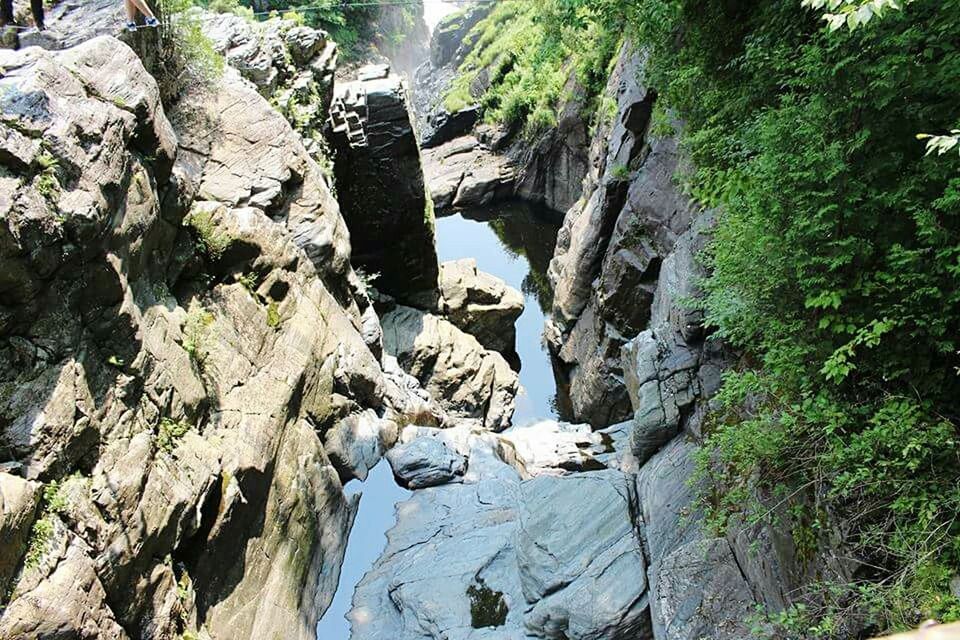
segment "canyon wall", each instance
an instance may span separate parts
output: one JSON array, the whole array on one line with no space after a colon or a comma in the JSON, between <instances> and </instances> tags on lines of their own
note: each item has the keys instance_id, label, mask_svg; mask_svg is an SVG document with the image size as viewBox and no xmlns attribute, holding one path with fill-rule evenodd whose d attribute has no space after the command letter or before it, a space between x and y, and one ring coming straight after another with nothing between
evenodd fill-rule
<instances>
[{"instance_id":1,"label":"canyon wall","mask_svg":"<svg viewBox=\"0 0 960 640\"><path fill-rule=\"evenodd\" d=\"M374 421L374 438L388 441L403 416L438 412L416 382L380 357L380 329L366 292L352 270L349 234L325 174L286 119L260 94L284 91L288 81L270 70L293 58L308 96L320 96L331 63L324 34L272 22L255 41L280 43L273 56L238 41L238 29L225 31L219 45L245 74L259 74L257 87L232 67L164 110L157 85L132 49L110 36L98 37L56 54L39 48L0 51L3 93L0 279L0 443L4 546L0 575L0 637L167 638L171 637L258 638L314 638L316 621L333 596L358 498L344 497L340 478L352 475L340 436L362 414Z\"/></svg>"}]
</instances>

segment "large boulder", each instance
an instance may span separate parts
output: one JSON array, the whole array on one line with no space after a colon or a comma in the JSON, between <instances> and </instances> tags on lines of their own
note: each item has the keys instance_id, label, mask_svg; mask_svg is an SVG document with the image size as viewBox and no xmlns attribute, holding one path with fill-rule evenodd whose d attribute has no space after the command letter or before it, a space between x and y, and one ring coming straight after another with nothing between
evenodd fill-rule
<instances>
[{"instance_id":1,"label":"large boulder","mask_svg":"<svg viewBox=\"0 0 960 640\"><path fill-rule=\"evenodd\" d=\"M514 354L516 338L515 323L524 310L523 295L498 278L478 270L475 259L469 258L443 263L440 267L440 297L439 312L460 329L474 336L485 348L505 354Z\"/></svg>"},{"instance_id":2,"label":"large boulder","mask_svg":"<svg viewBox=\"0 0 960 640\"><path fill-rule=\"evenodd\" d=\"M368 67L360 70L358 80L338 85L331 112L332 138L336 156L334 168L337 181L339 201L353 240L353 263L371 276L376 276L376 287L405 303L428 308L437 302L438 263L435 245L433 208L425 187L418 145L409 108L405 83L385 67Z\"/></svg>"},{"instance_id":3,"label":"large boulder","mask_svg":"<svg viewBox=\"0 0 960 640\"><path fill-rule=\"evenodd\" d=\"M473 419L486 428L498 431L508 427L514 410L514 399L518 390L518 376L500 354L486 349L474 338L444 318L414 308L399 306L382 316L385 351L396 358L404 369L414 376L451 415L464 419Z\"/></svg>"},{"instance_id":4,"label":"large boulder","mask_svg":"<svg viewBox=\"0 0 960 640\"><path fill-rule=\"evenodd\" d=\"M469 135L460 137L441 145L424 151L423 158L423 168L431 196L438 211L484 206L511 197L513 192L515 172L511 161L504 156L495 154L485 147L474 137Z\"/></svg>"}]
</instances>

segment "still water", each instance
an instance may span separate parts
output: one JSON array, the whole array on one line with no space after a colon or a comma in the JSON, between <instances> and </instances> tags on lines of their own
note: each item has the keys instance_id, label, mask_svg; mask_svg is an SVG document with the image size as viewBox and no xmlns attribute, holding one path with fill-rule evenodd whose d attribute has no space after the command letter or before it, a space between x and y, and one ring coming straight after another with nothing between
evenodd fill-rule
<instances>
[{"instance_id":1,"label":"still water","mask_svg":"<svg viewBox=\"0 0 960 640\"><path fill-rule=\"evenodd\" d=\"M441 262L465 258L475 258L479 269L496 276L524 294L525 308L517 323L517 351L521 365L520 380L522 387L513 421L520 426L541 418L557 417L557 393L550 357L542 338L545 316L553 302L545 276L561 220L559 216L519 202L511 202L446 216L437 220L437 251ZM351 481L346 487L346 493L362 492L358 513L349 539L337 592L332 604L317 627L318 640L348 640L350 631L345 615L349 612L354 588L383 551L386 543L385 532L395 524L395 505L408 497L411 493L395 484L389 464L384 460L373 469L365 482Z\"/></svg>"}]
</instances>

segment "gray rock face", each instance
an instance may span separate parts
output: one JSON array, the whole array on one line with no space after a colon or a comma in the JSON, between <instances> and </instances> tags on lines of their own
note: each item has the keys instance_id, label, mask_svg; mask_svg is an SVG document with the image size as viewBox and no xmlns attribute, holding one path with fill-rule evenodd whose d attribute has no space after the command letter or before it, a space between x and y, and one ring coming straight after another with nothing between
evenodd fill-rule
<instances>
[{"instance_id":1,"label":"gray rock face","mask_svg":"<svg viewBox=\"0 0 960 640\"><path fill-rule=\"evenodd\" d=\"M508 286L500 278L478 271L475 260L471 258L440 264L440 297L439 312L459 328L475 337L485 348L509 355L515 351L516 334L515 323L524 310L523 296L520 292Z\"/></svg>"},{"instance_id":2,"label":"gray rock face","mask_svg":"<svg viewBox=\"0 0 960 640\"><path fill-rule=\"evenodd\" d=\"M398 436L398 425L392 420L380 418L373 410L369 409L361 413L349 416L330 429L323 437L324 448L343 481L353 479L366 480L368 473L381 459L386 451L395 444Z\"/></svg>"},{"instance_id":3,"label":"gray rock face","mask_svg":"<svg viewBox=\"0 0 960 640\"><path fill-rule=\"evenodd\" d=\"M584 118L586 95L576 78L576 73L571 72L563 93L567 97L558 114L557 125L543 134L531 145L521 140L514 144L511 154L519 168L515 194L521 198L544 206L555 211L565 212L576 203L583 193L582 184L591 167L589 124Z\"/></svg>"},{"instance_id":4,"label":"gray rock face","mask_svg":"<svg viewBox=\"0 0 960 640\"><path fill-rule=\"evenodd\" d=\"M0 592L6 593L10 579L14 576L18 565L26 550L31 528L40 499L41 492L39 483L31 482L5 472L0 472L0 538L5 542L0 549Z\"/></svg>"},{"instance_id":5,"label":"gray rock face","mask_svg":"<svg viewBox=\"0 0 960 640\"><path fill-rule=\"evenodd\" d=\"M107 36L55 54L37 48L0 52L3 122L0 143L0 463L22 477L2 473L3 578L13 589L0 618L0 637L169 638L188 632L218 640L272 637L278 628L289 638L314 638L316 621L333 596L357 501L345 498L339 476L317 435L370 408L386 421L429 404L398 370L386 374L364 339L364 312L369 306L350 267L348 232L320 170L287 122L233 68L204 90L185 94L167 120L157 87L132 50ZM24 479L61 482L55 499L34 514L39 486ZM24 528L33 530L29 563L22 560Z\"/></svg>"},{"instance_id":6,"label":"gray rock face","mask_svg":"<svg viewBox=\"0 0 960 640\"><path fill-rule=\"evenodd\" d=\"M591 169L583 183L583 195L567 213L548 274L555 290L554 307L547 335L556 354L564 364L570 384L570 397L575 419L602 426L628 418L631 406L623 382L624 372L620 364L620 350L624 343L645 328L662 260L671 250L675 234L662 238L656 237L662 210L688 212L682 220L689 225L691 207L676 190L671 178L678 162L674 141L648 140L647 131L654 95L641 84L642 56L627 42L622 49L605 91L618 102L615 120L601 126L590 149Z\"/></svg>"},{"instance_id":7,"label":"gray rock face","mask_svg":"<svg viewBox=\"0 0 960 640\"><path fill-rule=\"evenodd\" d=\"M399 306L382 317L385 351L396 358L404 369L419 380L423 386L451 415L463 419L472 419L489 429L500 431L508 426L514 410L514 399L518 389L518 376L500 354L486 349L472 336L462 331L450 322L438 316L408 307Z\"/></svg>"},{"instance_id":8,"label":"gray rock face","mask_svg":"<svg viewBox=\"0 0 960 640\"><path fill-rule=\"evenodd\" d=\"M203 12L199 14L203 32L211 41L215 50L226 58L227 62L256 86L261 95L273 101L291 124L302 136L308 152L318 161L323 154L324 144L320 133L324 127L332 97L338 52L337 46L324 31L297 25L292 21L273 18L263 22L253 21L232 14Z\"/></svg>"},{"instance_id":9,"label":"gray rock face","mask_svg":"<svg viewBox=\"0 0 960 640\"><path fill-rule=\"evenodd\" d=\"M408 105L405 85L398 76L372 77L367 73L367 78L339 86L331 112L339 200L353 240L353 262L369 274L378 274L377 287L401 301L423 307L429 307L436 303L438 267L435 245L433 212L425 188L417 142Z\"/></svg>"},{"instance_id":10,"label":"gray rock face","mask_svg":"<svg viewBox=\"0 0 960 640\"><path fill-rule=\"evenodd\" d=\"M447 430L405 430L410 446L421 440L434 441L421 447L440 451L435 443L443 441L445 459L451 449L468 459L467 471L453 483L415 491L411 499L397 506L398 524L388 532L388 544L383 556L358 585L349 617L354 639L389 638L396 640L506 638L624 639L642 637L649 624L642 547L638 532L636 494L629 476L611 470L563 476L543 476L524 481L513 466L503 460L511 458L501 436L459 428ZM500 620L487 620L471 600L470 592L502 607Z\"/></svg>"},{"instance_id":11,"label":"gray rock face","mask_svg":"<svg viewBox=\"0 0 960 640\"><path fill-rule=\"evenodd\" d=\"M423 169L431 196L438 211L483 206L512 196L513 192L515 172L510 160L487 149L474 136L463 136L434 148L425 150L423 156Z\"/></svg>"}]
</instances>

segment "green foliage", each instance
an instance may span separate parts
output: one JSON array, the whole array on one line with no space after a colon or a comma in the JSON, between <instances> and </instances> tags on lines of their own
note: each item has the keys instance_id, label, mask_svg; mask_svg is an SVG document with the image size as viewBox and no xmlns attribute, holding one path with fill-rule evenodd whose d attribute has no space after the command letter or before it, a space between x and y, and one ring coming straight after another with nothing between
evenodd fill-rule
<instances>
[{"instance_id":1,"label":"green foliage","mask_svg":"<svg viewBox=\"0 0 960 640\"><path fill-rule=\"evenodd\" d=\"M267 305L266 314L267 325L271 328L278 329L281 323L281 317L278 305L276 302L271 300Z\"/></svg>"},{"instance_id":2,"label":"green foliage","mask_svg":"<svg viewBox=\"0 0 960 640\"><path fill-rule=\"evenodd\" d=\"M176 421L170 418L165 417L160 420L155 441L158 450L167 453L171 453L176 447L179 440L190 430L191 426L188 422L182 420Z\"/></svg>"},{"instance_id":3,"label":"green foliage","mask_svg":"<svg viewBox=\"0 0 960 640\"><path fill-rule=\"evenodd\" d=\"M472 628L498 627L504 625L508 612L508 608L501 592L495 591L484 585L479 586L472 584L467 588L467 594L470 600Z\"/></svg>"},{"instance_id":4,"label":"green foliage","mask_svg":"<svg viewBox=\"0 0 960 640\"><path fill-rule=\"evenodd\" d=\"M147 61L148 70L156 78L165 104L173 102L188 89L209 84L222 75L225 63L223 58L215 51L211 42L204 34L192 0L162 0L156 8L163 27L157 31L159 40L156 56L151 56ZM230 0L214 0L223 9L250 16L239 4Z\"/></svg>"},{"instance_id":5,"label":"green foliage","mask_svg":"<svg viewBox=\"0 0 960 640\"><path fill-rule=\"evenodd\" d=\"M211 329L210 328L214 321L214 316L199 303L194 300L189 307L183 329L183 347L195 364L202 366L208 355L208 348L207 343Z\"/></svg>"},{"instance_id":6,"label":"green foliage","mask_svg":"<svg viewBox=\"0 0 960 640\"><path fill-rule=\"evenodd\" d=\"M44 514L34 522L31 533L26 553L23 561L26 568L35 568L41 563L49 548L54 529L54 520L48 514Z\"/></svg>"},{"instance_id":7,"label":"green foliage","mask_svg":"<svg viewBox=\"0 0 960 640\"><path fill-rule=\"evenodd\" d=\"M792 515L795 542L803 555L813 559L823 535L821 513L828 512L844 521L846 543L872 568L865 581L840 586L835 603L784 614L807 629L805 637L828 636L854 602L867 608L869 621L882 630L912 626L929 612L949 621L959 616L943 575L960 573L960 484L958 342L960 325L960 160L955 153L928 159L914 132L950 129L957 117L955 77L960 73L960 1L913 0L907 11L890 11L864 28L831 31L796 1L652 0L623 4L619 7L650 54L649 81L657 88L662 106L684 123L683 144L697 171L686 178L691 193L705 205L721 207L715 234L704 259L711 274L703 284L705 317L718 335L747 354L741 368L726 377L699 469L707 487L708 523L721 531L732 518L754 521L772 516L752 496L762 493L788 505L811 503L812 512ZM863 2L831 2L827 9L838 12Z\"/></svg>"},{"instance_id":8,"label":"green foliage","mask_svg":"<svg viewBox=\"0 0 960 640\"><path fill-rule=\"evenodd\" d=\"M225 232L218 230L213 218L213 212L201 209L194 209L184 219L184 225L189 226L195 234L198 248L202 251L212 260L218 260L232 242L232 238Z\"/></svg>"},{"instance_id":9,"label":"green foliage","mask_svg":"<svg viewBox=\"0 0 960 640\"><path fill-rule=\"evenodd\" d=\"M485 19L476 25L467 36L476 43L460 67L458 75L445 98L445 107L452 112L478 102L483 106L487 121L520 126L529 137L557 124L557 111L566 99L565 90L571 74L575 74L586 95L587 115L596 109L608 74L608 64L613 57L620 40L620 31L608 28L601 13L586 5L573 10L567 0L549 0L539 3L507 2L498 4ZM478 94L472 87L480 72L485 70L489 73L489 87Z\"/></svg>"},{"instance_id":10,"label":"green foliage","mask_svg":"<svg viewBox=\"0 0 960 640\"><path fill-rule=\"evenodd\" d=\"M611 168L610 173L612 178L616 181L625 181L629 180L630 176L630 169L626 165L620 164L616 164Z\"/></svg>"}]
</instances>

